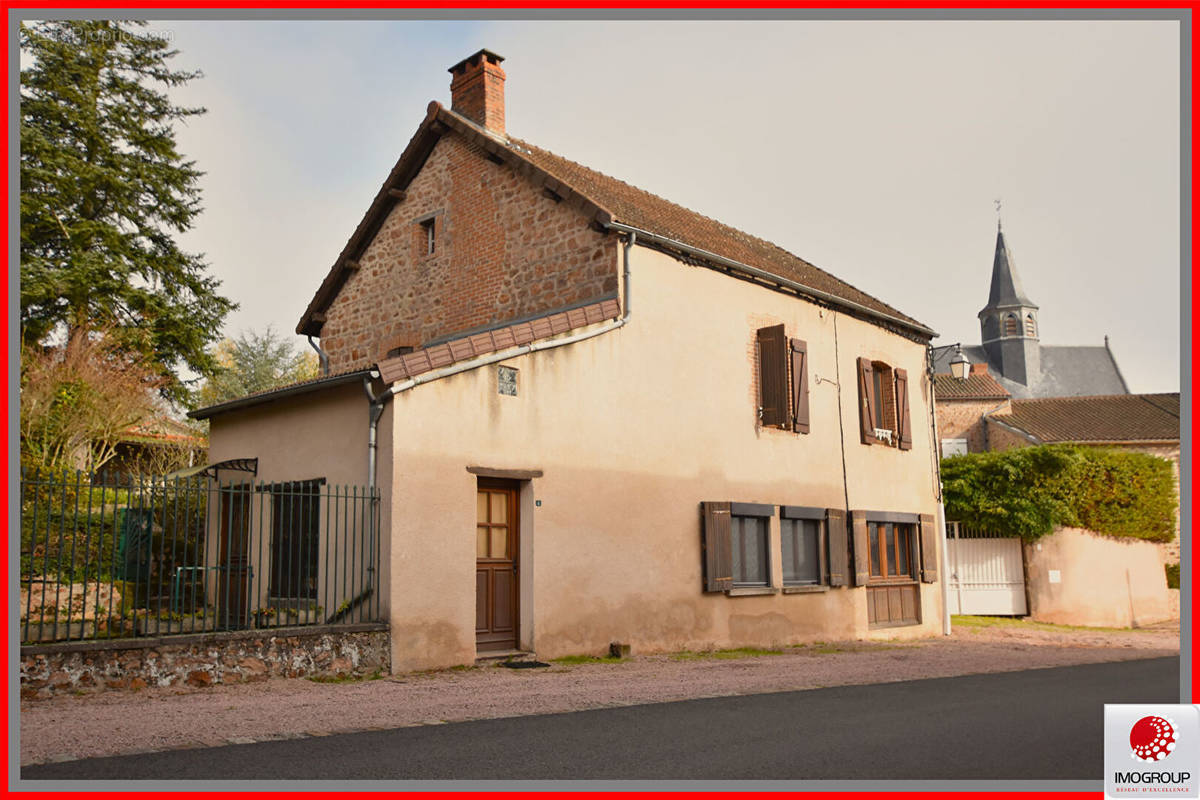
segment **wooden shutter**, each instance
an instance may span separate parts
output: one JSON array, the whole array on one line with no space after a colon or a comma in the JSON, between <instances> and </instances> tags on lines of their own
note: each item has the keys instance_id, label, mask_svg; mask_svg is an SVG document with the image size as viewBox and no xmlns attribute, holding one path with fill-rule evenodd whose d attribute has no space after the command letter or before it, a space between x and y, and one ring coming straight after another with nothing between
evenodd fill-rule
<instances>
[{"instance_id":1,"label":"wooden shutter","mask_svg":"<svg viewBox=\"0 0 1200 800\"><path fill-rule=\"evenodd\" d=\"M721 592L732 588L732 561L731 506L730 502L701 502L702 524L702 544L704 583L704 592Z\"/></svg>"},{"instance_id":2,"label":"wooden shutter","mask_svg":"<svg viewBox=\"0 0 1200 800\"><path fill-rule=\"evenodd\" d=\"M928 583L936 582L938 577L937 567L938 537L934 517L927 514L920 514L919 519L920 535L921 581Z\"/></svg>"},{"instance_id":3,"label":"wooden shutter","mask_svg":"<svg viewBox=\"0 0 1200 800\"><path fill-rule=\"evenodd\" d=\"M784 324L758 329L760 399L762 410L761 422L765 426L787 428L788 422L787 339L784 332Z\"/></svg>"},{"instance_id":4,"label":"wooden shutter","mask_svg":"<svg viewBox=\"0 0 1200 800\"><path fill-rule=\"evenodd\" d=\"M854 557L854 586L865 586L869 580L870 560L868 528L865 511L850 511Z\"/></svg>"},{"instance_id":5,"label":"wooden shutter","mask_svg":"<svg viewBox=\"0 0 1200 800\"><path fill-rule=\"evenodd\" d=\"M806 341L794 338L790 340L791 349L793 432L809 434L809 398L808 381L807 346Z\"/></svg>"},{"instance_id":6,"label":"wooden shutter","mask_svg":"<svg viewBox=\"0 0 1200 800\"><path fill-rule=\"evenodd\" d=\"M827 522L828 559L829 571L829 585L834 586L843 586L847 585L848 546L844 510L831 508L826 510Z\"/></svg>"},{"instance_id":7,"label":"wooden shutter","mask_svg":"<svg viewBox=\"0 0 1200 800\"><path fill-rule=\"evenodd\" d=\"M874 436L874 421L876 417L874 407L874 401L872 389L872 382L873 370L871 362L867 358L858 357L860 429L861 441L865 444L873 444L876 440Z\"/></svg>"},{"instance_id":8,"label":"wooden shutter","mask_svg":"<svg viewBox=\"0 0 1200 800\"><path fill-rule=\"evenodd\" d=\"M898 446L900 450L910 450L912 446L912 441L909 400L907 375L906 370L899 368L894 370L895 378L895 385L898 432Z\"/></svg>"}]
</instances>

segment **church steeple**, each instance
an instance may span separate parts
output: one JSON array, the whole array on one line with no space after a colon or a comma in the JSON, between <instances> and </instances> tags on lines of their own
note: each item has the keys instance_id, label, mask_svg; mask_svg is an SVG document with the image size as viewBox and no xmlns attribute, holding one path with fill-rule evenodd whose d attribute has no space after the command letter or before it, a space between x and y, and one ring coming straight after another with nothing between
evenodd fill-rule
<instances>
[{"instance_id":1,"label":"church steeple","mask_svg":"<svg viewBox=\"0 0 1200 800\"><path fill-rule=\"evenodd\" d=\"M998 222L998 227L988 303L979 313L983 345L989 360L1004 377L1029 386L1040 375L1040 346L1038 342L1038 307L1026 295L1015 268L1015 263Z\"/></svg>"}]
</instances>

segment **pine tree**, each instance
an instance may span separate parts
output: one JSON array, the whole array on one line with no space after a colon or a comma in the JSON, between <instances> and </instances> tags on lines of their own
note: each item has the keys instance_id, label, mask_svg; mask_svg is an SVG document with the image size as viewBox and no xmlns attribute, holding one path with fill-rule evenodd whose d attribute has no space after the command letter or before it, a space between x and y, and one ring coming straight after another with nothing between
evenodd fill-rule
<instances>
[{"instance_id":1,"label":"pine tree","mask_svg":"<svg viewBox=\"0 0 1200 800\"><path fill-rule=\"evenodd\" d=\"M207 347L218 338L222 320L236 305L218 294L219 281L209 275L202 256L181 251L174 237L190 228L201 208L198 181L201 173L177 151L174 125L205 110L173 105L165 92L200 76L198 71L173 70L167 63L177 54L164 38L143 34L144 22L98 21L44 21L20 27L22 53L20 122L21 234L21 316L23 340L30 343L61 337L73 342L103 328L123 346L150 359L167 379L163 393L175 401L188 398L182 369L206 375L215 367Z\"/></svg>"}]
</instances>

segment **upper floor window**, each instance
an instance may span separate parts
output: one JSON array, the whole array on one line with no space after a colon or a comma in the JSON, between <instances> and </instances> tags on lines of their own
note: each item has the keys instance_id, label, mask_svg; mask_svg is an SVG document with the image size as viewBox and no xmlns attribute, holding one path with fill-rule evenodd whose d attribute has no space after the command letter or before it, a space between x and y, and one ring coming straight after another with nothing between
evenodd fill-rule
<instances>
[{"instance_id":1,"label":"upper floor window","mask_svg":"<svg viewBox=\"0 0 1200 800\"><path fill-rule=\"evenodd\" d=\"M764 426L791 430L798 433L808 433L810 428L807 353L807 343L803 340L786 337L785 327L781 324L758 329L756 334L759 408L759 419Z\"/></svg>"},{"instance_id":2,"label":"upper floor window","mask_svg":"<svg viewBox=\"0 0 1200 800\"><path fill-rule=\"evenodd\" d=\"M860 357L858 361L860 418L860 436L864 444L882 443L908 450L912 446L910 413L906 370L894 368L885 363Z\"/></svg>"},{"instance_id":3,"label":"upper floor window","mask_svg":"<svg viewBox=\"0 0 1200 800\"><path fill-rule=\"evenodd\" d=\"M433 255L436 250L436 227L434 217L420 223L422 229L424 241L424 255Z\"/></svg>"}]
</instances>

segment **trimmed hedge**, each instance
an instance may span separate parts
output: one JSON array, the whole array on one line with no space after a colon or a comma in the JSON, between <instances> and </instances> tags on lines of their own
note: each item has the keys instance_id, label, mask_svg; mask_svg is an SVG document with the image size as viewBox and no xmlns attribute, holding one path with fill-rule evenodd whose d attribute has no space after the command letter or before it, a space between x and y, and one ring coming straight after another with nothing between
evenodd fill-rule
<instances>
[{"instance_id":1,"label":"trimmed hedge","mask_svg":"<svg viewBox=\"0 0 1200 800\"><path fill-rule=\"evenodd\" d=\"M986 531L1016 535L1030 542L1052 532L1058 526L1080 527L1113 536L1165 542L1174 538L1176 499L1170 461L1134 451L1065 445L1042 446L948 457L941 462L946 517Z\"/></svg>"}]
</instances>

